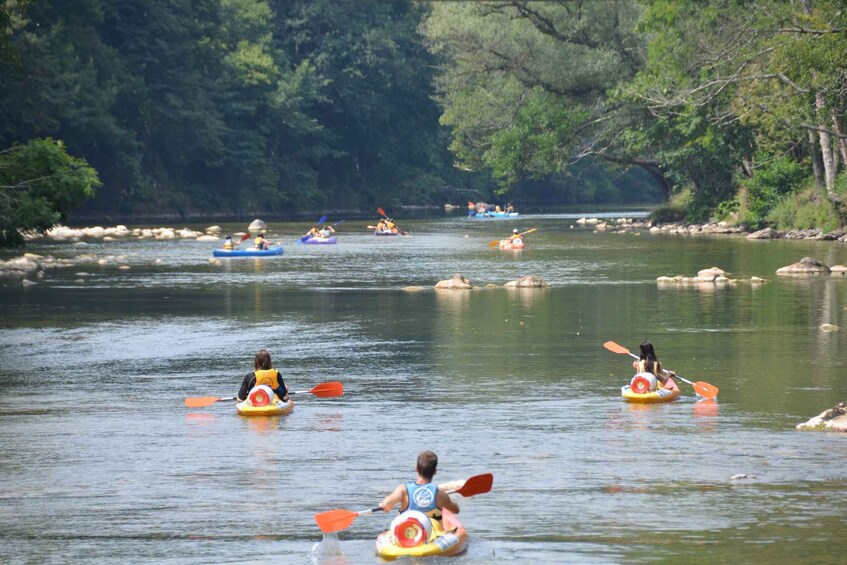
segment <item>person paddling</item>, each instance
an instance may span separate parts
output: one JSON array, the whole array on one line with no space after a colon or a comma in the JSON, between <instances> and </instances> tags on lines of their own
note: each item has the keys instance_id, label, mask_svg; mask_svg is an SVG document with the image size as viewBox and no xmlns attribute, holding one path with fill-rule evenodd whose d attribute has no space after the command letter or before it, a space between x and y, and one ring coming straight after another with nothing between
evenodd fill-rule
<instances>
[{"instance_id":1,"label":"person paddling","mask_svg":"<svg viewBox=\"0 0 847 565\"><path fill-rule=\"evenodd\" d=\"M665 389L677 389L678 387L672 377L675 376L675 372L664 370L661 363L657 358L652 343L645 339L640 345L640 352L639 359L633 362L633 367L637 373L652 373Z\"/></svg>"},{"instance_id":2,"label":"person paddling","mask_svg":"<svg viewBox=\"0 0 847 565\"><path fill-rule=\"evenodd\" d=\"M254 387L261 385L267 385L272 389L278 398L284 402L288 402L289 398L288 390L284 381L281 375L277 369L272 368L272 362L270 353L265 349L261 349L254 355L254 371L244 376L237 397L239 403L247 399L250 392Z\"/></svg>"},{"instance_id":3,"label":"person paddling","mask_svg":"<svg viewBox=\"0 0 847 565\"><path fill-rule=\"evenodd\" d=\"M266 232L262 232L256 237L254 241L254 245L257 250L263 250L268 249L270 242L264 237Z\"/></svg>"},{"instance_id":4,"label":"person paddling","mask_svg":"<svg viewBox=\"0 0 847 565\"><path fill-rule=\"evenodd\" d=\"M436 520L441 520L441 510L446 509L455 514L459 514L459 507L444 490L440 489L432 480L436 472L438 460L437 455L431 451L423 451L418 456L416 465L417 479L401 484L379 504L379 508L387 512L399 504L401 513L408 510L419 511Z\"/></svg>"},{"instance_id":5,"label":"person paddling","mask_svg":"<svg viewBox=\"0 0 847 565\"><path fill-rule=\"evenodd\" d=\"M318 232L318 237L322 239L329 239L335 232L332 226L324 225Z\"/></svg>"}]
</instances>

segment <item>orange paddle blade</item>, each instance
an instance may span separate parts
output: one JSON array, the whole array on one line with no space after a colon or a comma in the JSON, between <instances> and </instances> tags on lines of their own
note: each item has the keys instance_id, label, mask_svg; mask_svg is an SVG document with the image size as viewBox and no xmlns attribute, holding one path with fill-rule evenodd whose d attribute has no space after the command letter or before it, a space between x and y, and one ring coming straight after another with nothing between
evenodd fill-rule
<instances>
[{"instance_id":1,"label":"orange paddle blade","mask_svg":"<svg viewBox=\"0 0 847 565\"><path fill-rule=\"evenodd\" d=\"M358 513L348 510L338 509L316 514L314 515L315 521L322 532L329 533L339 531L348 528L358 516Z\"/></svg>"},{"instance_id":2,"label":"orange paddle blade","mask_svg":"<svg viewBox=\"0 0 847 565\"><path fill-rule=\"evenodd\" d=\"M499 245L499 241L501 240L493 240L488 243L488 244L491 248L492 247Z\"/></svg>"},{"instance_id":3,"label":"orange paddle blade","mask_svg":"<svg viewBox=\"0 0 847 565\"><path fill-rule=\"evenodd\" d=\"M377 211L381 216L387 216L387 215L384 210L380 207L379 208L378 206Z\"/></svg>"},{"instance_id":4,"label":"orange paddle blade","mask_svg":"<svg viewBox=\"0 0 847 565\"><path fill-rule=\"evenodd\" d=\"M250 238L251 236L249 232L247 233L246 233L241 237L240 241L244 241Z\"/></svg>"},{"instance_id":5,"label":"orange paddle blade","mask_svg":"<svg viewBox=\"0 0 847 565\"><path fill-rule=\"evenodd\" d=\"M691 383L697 394L706 399L713 399L717 397L719 389L715 386L705 382L700 381Z\"/></svg>"},{"instance_id":6,"label":"orange paddle blade","mask_svg":"<svg viewBox=\"0 0 847 565\"><path fill-rule=\"evenodd\" d=\"M462 526L461 525L456 516L446 508L442 510L442 522L443 528L447 531L452 531Z\"/></svg>"},{"instance_id":7,"label":"orange paddle blade","mask_svg":"<svg viewBox=\"0 0 847 565\"><path fill-rule=\"evenodd\" d=\"M626 348L612 341L606 341L603 345L606 349L615 353L622 354L631 354L631 352Z\"/></svg>"},{"instance_id":8,"label":"orange paddle blade","mask_svg":"<svg viewBox=\"0 0 847 565\"><path fill-rule=\"evenodd\" d=\"M204 407L209 406L221 400L227 400L219 397L193 397L191 398L186 398L184 402L186 407L195 408Z\"/></svg>"},{"instance_id":9,"label":"orange paddle blade","mask_svg":"<svg viewBox=\"0 0 847 565\"><path fill-rule=\"evenodd\" d=\"M343 384L340 382L325 382L317 385L307 392L320 397L334 397L343 395Z\"/></svg>"},{"instance_id":10,"label":"orange paddle blade","mask_svg":"<svg viewBox=\"0 0 847 565\"><path fill-rule=\"evenodd\" d=\"M493 474L487 473L471 477L466 480L463 486L455 491L457 493L464 497L468 497L489 492L491 490L493 483Z\"/></svg>"}]
</instances>

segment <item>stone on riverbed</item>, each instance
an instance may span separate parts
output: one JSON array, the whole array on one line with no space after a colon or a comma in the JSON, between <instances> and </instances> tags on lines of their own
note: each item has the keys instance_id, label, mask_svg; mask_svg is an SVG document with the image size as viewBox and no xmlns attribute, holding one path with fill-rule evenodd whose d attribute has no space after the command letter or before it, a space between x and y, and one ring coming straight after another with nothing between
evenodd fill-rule
<instances>
[{"instance_id":1,"label":"stone on riverbed","mask_svg":"<svg viewBox=\"0 0 847 565\"><path fill-rule=\"evenodd\" d=\"M841 402L834 407L823 412L819 415L802 424L798 424L795 429L802 431L828 431L847 432L847 402Z\"/></svg>"},{"instance_id":2,"label":"stone on riverbed","mask_svg":"<svg viewBox=\"0 0 847 565\"><path fill-rule=\"evenodd\" d=\"M830 268L826 265L811 257L805 257L797 263L777 269L776 274L779 275L822 275L830 273Z\"/></svg>"},{"instance_id":3,"label":"stone on riverbed","mask_svg":"<svg viewBox=\"0 0 847 565\"><path fill-rule=\"evenodd\" d=\"M255 219L248 227L248 232L259 232L268 228L265 222L259 219Z\"/></svg>"},{"instance_id":4,"label":"stone on riverbed","mask_svg":"<svg viewBox=\"0 0 847 565\"><path fill-rule=\"evenodd\" d=\"M469 289L473 288L467 279L459 273L454 273L450 279L439 281L435 286L436 289Z\"/></svg>"},{"instance_id":5,"label":"stone on riverbed","mask_svg":"<svg viewBox=\"0 0 847 565\"><path fill-rule=\"evenodd\" d=\"M541 288L548 287L548 284L540 278L530 275L528 276L524 276L514 281L507 282L504 286L506 287L529 288Z\"/></svg>"}]
</instances>

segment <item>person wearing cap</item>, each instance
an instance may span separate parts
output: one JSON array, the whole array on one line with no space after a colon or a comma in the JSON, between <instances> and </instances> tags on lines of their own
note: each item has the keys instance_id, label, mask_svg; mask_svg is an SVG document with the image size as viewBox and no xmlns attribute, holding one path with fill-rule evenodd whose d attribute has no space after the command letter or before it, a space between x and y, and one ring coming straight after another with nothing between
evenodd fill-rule
<instances>
[{"instance_id":1,"label":"person wearing cap","mask_svg":"<svg viewBox=\"0 0 847 565\"><path fill-rule=\"evenodd\" d=\"M518 240L521 240L521 235L518 230L519 229L513 229L512 234L509 238L510 242L514 243Z\"/></svg>"}]
</instances>

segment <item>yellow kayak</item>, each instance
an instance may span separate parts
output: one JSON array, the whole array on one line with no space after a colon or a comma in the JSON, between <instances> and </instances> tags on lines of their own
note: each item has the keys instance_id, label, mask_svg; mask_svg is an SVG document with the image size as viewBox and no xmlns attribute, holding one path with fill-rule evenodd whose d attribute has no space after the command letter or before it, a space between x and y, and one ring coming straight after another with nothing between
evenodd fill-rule
<instances>
[{"instance_id":1,"label":"yellow kayak","mask_svg":"<svg viewBox=\"0 0 847 565\"><path fill-rule=\"evenodd\" d=\"M428 534L425 543L422 539L418 545L411 546L399 544L396 532L400 529L408 530L418 528L415 519L405 521L382 533L376 538L376 555L386 560L393 560L404 557L452 556L460 554L467 549L468 534L455 515L444 509L442 520L433 520L421 514L429 522L430 528L420 528L422 534Z\"/></svg>"},{"instance_id":2,"label":"yellow kayak","mask_svg":"<svg viewBox=\"0 0 847 565\"><path fill-rule=\"evenodd\" d=\"M660 387L653 391L638 393L632 390L631 385L626 385L621 388L622 397L625 401L635 403L654 403L669 402L677 399L680 395L680 391L677 387L667 388Z\"/></svg>"},{"instance_id":3,"label":"yellow kayak","mask_svg":"<svg viewBox=\"0 0 847 565\"><path fill-rule=\"evenodd\" d=\"M275 416L288 414L292 412L294 407L293 401L283 402L274 394L274 402L264 406L253 406L249 399L237 404L236 407L238 414L249 417L264 416Z\"/></svg>"}]
</instances>

